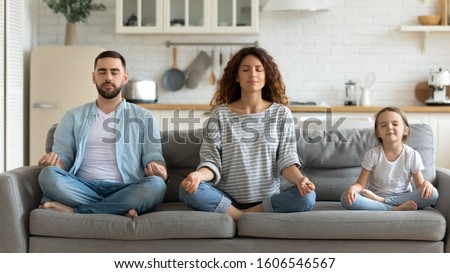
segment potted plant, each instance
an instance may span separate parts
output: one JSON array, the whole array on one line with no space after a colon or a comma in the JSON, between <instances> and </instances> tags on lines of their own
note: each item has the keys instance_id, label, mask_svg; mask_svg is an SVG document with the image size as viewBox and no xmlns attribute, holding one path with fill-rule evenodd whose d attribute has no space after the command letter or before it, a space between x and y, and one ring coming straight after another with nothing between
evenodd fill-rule
<instances>
[{"instance_id":1,"label":"potted plant","mask_svg":"<svg viewBox=\"0 0 450 273\"><path fill-rule=\"evenodd\" d=\"M103 3L98 4L93 2L93 0L43 0L53 11L55 13L62 13L65 17L67 21L66 26L65 41L65 45L71 45L76 43L76 23L81 22L86 22L92 11L103 11L107 9Z\"/></svg>"}]
</instances>

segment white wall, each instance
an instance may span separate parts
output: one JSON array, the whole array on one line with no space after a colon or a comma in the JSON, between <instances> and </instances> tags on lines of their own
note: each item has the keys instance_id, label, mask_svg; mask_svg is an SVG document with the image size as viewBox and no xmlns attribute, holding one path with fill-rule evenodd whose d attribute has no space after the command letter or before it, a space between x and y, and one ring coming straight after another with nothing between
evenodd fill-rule
<instances>
[{"instance_id":1,"label":"white wall","mask_svg":"<svg viewBox=\"0 0 450 273\"><path fill-rule=\"evenodd\" d=\"M291 100L308 100L323 101L331 105L342 105L344 98L344 85L349 79L362 84L368 72L372 71L376 72L376 80L373 86L373 105L416 105L420 104L415 98L414 88L418 82L427 80L429 70L441 68L450 69L450 32L442 33L431 33L428 53L421 53L422 35L418 33L404 32L398 31L401 25L417 24L416 19L417 15L437 13L438 0L331 0L334 6L329 12L303 12L260 13L260 35L241 36L175 35L119 35L115 33L115 0L96 0L107 5L107 11L94 13L89 19L89 24L78 24L78 40L80 44L94 44L121 52L128 61L129 72L132 77L160 80L165 70L171 67L172 63L171 49L164 46L167 40L175 42L252 42L257 40L260 46L268 50L276 60L284 77ZM43 3L39 0L38 17L38 45L63 44L64 38L65 20L62 15L56 15ZM215 87L208 83L208 72L196 90L184 89L174 92L167 91L159 84L159 102L164 103L209 103ZM187 67L201 48L210 53L211 47L197 47L179 46L178 51L178 68L183 69ZM237 47L222 47L227 61L230 51L237 51Z\"/></svg>"}]
</instances>

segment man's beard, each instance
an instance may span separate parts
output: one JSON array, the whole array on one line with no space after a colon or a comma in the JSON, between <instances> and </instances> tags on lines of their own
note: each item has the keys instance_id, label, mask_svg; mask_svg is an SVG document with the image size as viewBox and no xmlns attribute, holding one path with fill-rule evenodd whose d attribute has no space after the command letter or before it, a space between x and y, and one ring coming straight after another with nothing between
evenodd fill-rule
<instances>
[{"instance_id":1,"label":"man's beard","mask_svg":"<svg viewBox=\"0 0 450 273\"><path fill-rule=\"evenodd\" d=\"M120 93L122 89L122 86L121 86L118 88L115 87L113 91L111 92L106 91L108 90L102 89L102 87L98 85L96 85L97 90L100 95L101 96L106 99L112 99L118 96Z\"/></svg>"}]
</instances>

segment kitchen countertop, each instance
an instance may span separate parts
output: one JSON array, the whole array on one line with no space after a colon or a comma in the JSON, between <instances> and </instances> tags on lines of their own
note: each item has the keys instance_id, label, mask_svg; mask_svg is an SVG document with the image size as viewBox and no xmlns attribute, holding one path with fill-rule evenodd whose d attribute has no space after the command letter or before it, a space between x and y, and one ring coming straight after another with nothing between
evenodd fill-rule
<instances>
[{"instance_id":1,"label":"kitchen countertop","mask_svg":"<svg viewBox=\"0 0 450 273\"><path fill-rule=\"evenodd\" d=\"M385 106L370 106L366 107L362 106L306 106L288 105L292 112L324 112L328 109L331 108L333 112L377 112ZM157 103L153 104L148 104L142 103L138 105L149 110L174 110L178 109L183 110L189 110L193 109L198 110L210 110L210 105L204 104L161 104ZM399 106L400 109L405 112L426 113L450 113L450 106Z\"/></svg>"}]
</instances>

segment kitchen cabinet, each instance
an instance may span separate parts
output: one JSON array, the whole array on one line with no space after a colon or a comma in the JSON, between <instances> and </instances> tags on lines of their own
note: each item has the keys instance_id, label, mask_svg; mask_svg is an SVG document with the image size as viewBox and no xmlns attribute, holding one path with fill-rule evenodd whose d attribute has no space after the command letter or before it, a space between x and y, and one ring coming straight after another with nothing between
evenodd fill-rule
<instances>
[{"instance_id":1,"label":"kitchen cabinet","mask_svg":"<svg viewBox=\"0 0 450 273\"><path fill-rule=\"evenodd\" d=\"M212 5L211 32L216 33L231 33L235 34L242 33L246 33L251 34L258 33L259 27L259 0L213 0Z\"/></svg>"},{"instance_id":2,"label":"kitchen cabinet","mask_svg":"<svg viewBox=\"0 0 450 273\"><path fill-rule=\"evenodd\" d=\"M359 113L331 112L323 111L325 112L310 113L292 112L295 124L301 128L308 129L335 130L339 130L353 128L373 128L374 125L373 120L373 113Z\"/></svg>"},{"instance_id":3,"label":"kitchen cabinet","mask_svg":"<svg viewBox=\"0 0 450 273\"><path fill-rule=\"evenodd\" d=\"M207 33L211 31L210 23L211 9L211 0L166 0L164 3L164 33Z\"/></svg>"},{"instance_id":4,"label":"kitchen cabinet","mask_svg":"<svg viewBox=\"0 0 450 273\"><path fill-rule=\"evenodd\" d=\"M450 123L450 113L430 113L430 123L429 123L432 128L435 137L436 143L436 162L437 162L436 166L447 168L450 168L450 158L448 154L450 150L450 127L448 126Z\"/></svg>"},{"instance_id":5,"label":"kitchen cabinet","mask_svg":"<svg viewBox=\"0 0 450 273\"><path fill-rule=\"evenodd\" d=\"M309 113L293 112L294 122L300 127L309 126L309 129L338 129L361 128L374 128L375 116L376 112L333 112L329 113L325 112ZM414 123L430 124L429 113L415 113L407 112L406 115L410 124ZM326 123L328 118L328 125ZM447 114L450 118L450 114Z\"/></svg>"},{"instance_id":6,"label":"kitchen cabinet","mask_svg":"<svg viewBox=\"0 0 450 273\"><path fill-rule=\"evenodd\" d=\"M415 113L407 112L405 114L407 118L409 123L411 124L415 123L420 124L430 124L429 113Z\"/></svg>"},{"instance_id":7,"label":"kitchen cabinet","mask_svg":"<svg viewBox=\"0 0 450 273\"><path fill-rule=\"evenodd\" d=\"M257 34L259 27L259 0L125 0L116 0L116 33L143 34L161 33L176 34L189 34L193 33L200 34L223 34L227 33L232 34Z\"/></svg>"},{"instance_id":8,"label":"kitchen cabinet","mask_svg":"<svg viewBox=\"0 0 450 273\"><path fill-rule=\"evenodd\" d=\"M135 34L154 33L163 33L163 0L116 0L116 32L119 33Z\"/></svg>"}]
</instances>

